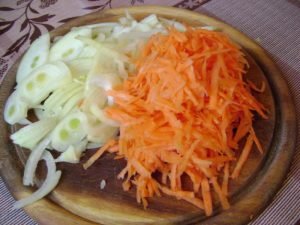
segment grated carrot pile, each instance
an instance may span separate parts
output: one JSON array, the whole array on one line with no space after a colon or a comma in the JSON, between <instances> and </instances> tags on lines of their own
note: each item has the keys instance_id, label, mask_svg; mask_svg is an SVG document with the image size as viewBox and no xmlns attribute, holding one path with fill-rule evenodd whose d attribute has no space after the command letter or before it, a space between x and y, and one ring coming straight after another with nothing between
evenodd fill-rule
<instances>
[{"instance_id":1,"label":"grated carrot pile","mask_svg":"<svg viewBox=\"0 0 300 225\"><path fill-rule=\"evenodd\" d=\"M229 208L228 196L228 184L230 178L237 178L254 144L258 147L259 151L263 151L252 127L253 113L257 112L262 118L267 118L265 108L251 94L250 89L257 89L253 83L248 84L242 80L248 64L240 48L229 40L227 36L222 33L187 27L187 31L182 33L170 27L168 35L160 34L154 35L147 43L141 52L141 56L136 63L137 73L115 89L108 91L108 95L114 98L115 106L108 107L105 111L108 117L120 123L120 135L112 151L106 146L98 151L100 156L104 151L115 152L118 158L124 158L128 163L117 177L124 180L123 187L126 192L133 184L136 188L136 195L137 201L147 207L147 198L163 193L187 201L204 210L207 215L211 215L213 211L213 201L212 192L215 192L223 208ZM184 190L182 180L183 176L188 176L193 185L190 189ZM244 146L239 146L239 141L246 137L246 142ZM242 156L237 158L239 148ZM87 162L88 166L92 163Z\"/></svg>"}]
</instances>

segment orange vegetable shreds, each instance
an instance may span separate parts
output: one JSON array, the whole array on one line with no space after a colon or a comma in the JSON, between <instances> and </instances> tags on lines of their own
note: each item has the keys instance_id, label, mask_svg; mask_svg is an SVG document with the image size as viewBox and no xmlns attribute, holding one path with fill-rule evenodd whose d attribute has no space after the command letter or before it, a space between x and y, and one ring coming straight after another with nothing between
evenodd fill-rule
<instances>
[{"instance_id":1,"label":"orange vegetable shreds","mask_svg":"<svg viewBox=\"0 0 300 225\"><path fill-rule=\"evenodd\" d=\"M114 149L118 157L127 160L127 164L118 177L124 179L123 188L127 191L133 184L136 188L137 201L147 206L147 198L163 193L189 202L205 210L206 215L211 215L213 211L212 204L214 191L224 209L229 208L228 195L228 185L229 179L238 177L254 143L263 151L252 127L253 113L257 112L262 118L267 118L265 108L253 96L250 91L255 85L243 81L248 64L239 46L231 42L227 36L222 33L187 27L187 31L182 33L170 27L168 34L157 34L151 37L142 50L140 57L136 63L137 73L131 76L120 86L106 93L114 99L115 105L105 108L106 115L120 124L120 135L117 141L119 147ZM192 182L190 189L183 184L183 176L187 176ZM247 138L245 146L238 146L242 138ZM241 157L237 159L238 149L242 149Z\"/></svg>"}]
</instances>

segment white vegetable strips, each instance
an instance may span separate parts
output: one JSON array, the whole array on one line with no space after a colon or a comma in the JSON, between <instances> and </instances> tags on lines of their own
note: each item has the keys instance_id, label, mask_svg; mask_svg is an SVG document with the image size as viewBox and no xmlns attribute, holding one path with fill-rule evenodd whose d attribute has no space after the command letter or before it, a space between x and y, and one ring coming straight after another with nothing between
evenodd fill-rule
<instances>
[{"instance_id":1,"label":"white vegetable strips","mask_svg":"<svg viewBox=\"0 0 300 225\"><path fill-rule=\"evenodd\" d=\"M62 62L57 62L46 64L39 67L35 70L25 79L17 86L17 91L19 95L29 106L33 106L39 104L48 97L50 93L60 87L61 87L72 81L71 73L67 66Z\"/></svg>"},{"instance_id":2,"label":"white vegetable strips","mask_svg":"<svg viewBox=\"0 0 300 225\"><path fill-rule=\"evenodd\" d=\"M74 163L78 163L80 159L82 153L87 147L87 139L85 139L79 142L79 143L75 145L71 145L62 153L60 155L56 160L55 158L55 162L63 162Z\"/></svg>"},{"instance_id":3,"label":"white vegetable strips","mask_svg":"<svg viewBox=\"0 0 300 225\"><path fill-rule=\"evenodd\" d=\"M107 91L107 90L111 90L114 87L121 84L122 82L121 77L116 75L116 71L108 71L102 70L103 68L97 64L95 65L97 66L93 67L88 76L89 76L89 80L86 82L89 82L89 85L100 87Z\"/></svg>"},{"instance_id":4,"label":"white vegetable strips","mask_svg":"<svg viewBox=\"0 0 300 225\"><path fill-rule=\"evenodd\" d=\"M34 180L35 173L37 165L50 141L49 137L48 136L42 140L32 151L28 159L27 160L24 171L23 182L24 185L27 186L32 185L34 184L33 180Z\"/></svg>"},{"instance_id":5,"label":"white vegetable strips","mask_svg":"<svg viewBox=\"0 0 300 225\"><path fill-rule=\"evenodd\" d=\"M105 54L107 57L116 58L125 62L127 62L130 60L125 55L121 54L116 50L109 48L102 43L96 41L86 37L78 36L77 39L88 45L92 46L98 50L101 54Z\"/></svg>"},{"instance_id":6,"label":"white vegetable strips","mask_svg":"<svg viewBox=\"0 0 300 225\"><path fill-rule=\"evenodd\" d=\"M44 108L46 115L53 116L61 116L59 115L61 111L61 110L66 102L74 96L75 96L78 94L83 93L83 88L82 86L79 86L75 87L69 91L63 91L62 95L57 95L52 97L53 100L56 100L47 104L45 101ZM50 97L47 99L50 99L51 95Z\"/></svg>"},{"instance_id":7,"label":"white vegetable strips","mask_svg":"<svg viewBox=\"0 0 300 225\"><path fill-rule=\"evenodd\" d=\"M42 158L46 161L47 171L47 176L43 183L41 187L31 195L16 202L13 206L14 209L18 209L35 202L48 194L55 188L58 183L61 176L61 171L56 171L56 166L53 158L51 154L47 151L46 151L43 156Z\"/></svg>"},{"instance_id":8,"label":"white vegetable strips","mask_svg":"<svg viewBox=\"0 0 300 225\"><path fill-rule=\"evenodd\" d=\"M55 107L55 105L60 105L64 103L65 101L61 99L63 98L70 92L74 90L80 89L82 88L80 84L73 82L70 83L57 89L47 98L42 106L42 108L46 110Z\"/></svg>"},{"instance_id":9,"label":"white vegetable strips","mask_svg":"<svg viewBox=\"0 0 300 225\"><path fill-rule=\"evenodd\" d=\"M184 32L186 30L185 26L181 23L174 20L171 20L163 18L160 17L159 19L161 22L163 26L171 26L180 31Z\"/></svg>"},{"instance_id":10,"label":"white vegetable strips","mask_svg":"<svg viewBox=\"0 0 300 225\"><path fill-rule=\"evenodd\" d=\"M26 118L23 119L21 119L18 123L18 124L23 125L29 125L33 123Z\"/></svg>"},{"instance_id":11,"label":"white vegetable strips","mask_svg":"<svg viewBox=\"0 0 300 225\"><path fill-rule=\"evenodd\" d=\"M103 123L102 124L99 120L98 123L97 123L89 121L87 124L88 137L87 135L88 141L89 141L102 144L106 143L109 139L113 138L117 135L118 131L118 127L113 127Z\"/></svg>"},{"instance_id":12,"label":"white vegetable strips","mask_svg":"<svg viewBox=\"0 0 300 225\"><path fill-rule=\"evenodd\" d=\"M76 28L78 29L87 28L91 29L100 28L105 28L109 27L112 28L118 25L118 23L112 22L108 22L104 23L93 24L82 26Z\"/></svg>"},{"instance_id":13,"label":"white vegetable strips","mask_svg":"<svg viewBox=\"0 0 300 225\"><path fill-rule=\"evenodd\" d=\"M91 109L90 107L91 112L98 120L107 125L114 127L119 127L119 124L115 121L111 119L110 119L105 115L104 111L95 105L91 105Z\"/></svg>"},{"instance_id":14,"label":"white vegetable strips","mask_svg":"<svg viewBox=\"0 0 300 225\"><path fill-rule=\"evenodd\" d=\"M87 136L87 132L84 124L86 124L87 119L85 114L79 111L71 113L62 120L60 122L55 128L51 136L51 146L58 151L64 152L70 145L75 145L77 144Z\"/></svg>"},{"instance_id":15,"label":"white vegetable strips","mask_svg":"<svg viewBox=\"0 0 300 225\"><path fill-rule=\"evenodd\" d=\"M104 90L101 88L95 86L91 86L85 93L85 97L83 102L80 108L83 112L87 113L91 112L91 107L92 105L96 105L97 107L102 108L104 107L107 101L106 95Z\"/></svg>"},{"instance_id":16,"label":"white vegetable strips","mask_svg":"<svg viewBox=\"0 0 300 225\"><path fill-rule=\"evenodd\" d=\"M61 111L61 113L59 113L59 117L62 118L64 118L67 114L71 112L75 109L77 109L79 108L79 104L83 99L84 97L83 92L80 92L70 98L62 108Z\"/></svg>"},{"instance_id":17,"label":"white vegetable strips","mask_svg":"<svg viewBox=\"0 0 300 225\"><path fill-rule=\"evenodd\" d=\"M48 59L50 44L50 37L49 33L45 33L37 39L32 43L30 48L24 55L21 61L17 71L16 80L18 84L20 82L25 78L36 68L44 64Z\"/></svg>"},{"instance_id":18,"label":"white vegetable strips","mask_svg":"<svg viewBox=\"0 0 300 225\"><path fill-rule=\"evenodd\" d=\"M85 46L80 53L77 58L74 59L88 58L91 58L95 56L97 52L97 51L98 50L93 47L89 45L87 46Z\"/></svg>"},{"instance_id":19,"label":"white vegetable strips","mask_svg":"<svg viewBox=\"0 0 300 225\"><path fill-rule=\"evenodd\" d=\"M72 31L68 33L59 40L51 47L49 55L49 60L52 61L62 60L65 61L71 60L77 57L80 53L85 45L81 41L76 38L79 37L91 37L92 31L90 28L83 28L81 29L72 30Z\"/></svg>"},{"instance_id":20,"label":"white vegetable strips","mask_svg":"<svg viewBox=\"0 0 300 225\"><path fill-rule=\"evenodd\" d=\"M16 123L18 123L27 117L27 112L28 108L27 104L23 101L21 99L19 96L17 91L15 90L9 97L6 102L5 104L4 111L4 118L6 122L12 125Z\"/></svg>"},{"instance_id":21,"label":"white vegetable strips","mask_svg":"<svg viewBox=\"0 0 300 225\"><path fill-rule=\"evenodd\" d=\"M71 71L73 78L73 80L81 81L84 83L86 79L86 77L91 68L93 64L93 58L77 58L67 62L67 64Z\"/></svg>"},{"instance_id":22,"label":"white vegetable strips","mask_svg":"<svg viewBox=\"0 0 300 225\"><path fill-rule=\"evenodd\" d=\"M31 149L33 149L39 141L43 138L56 126L57 120L56 118L48 118L46 119L40 120L22 128L16 132L12 135L11 134L11 139L12 139L14 143L26 148Z\"/></svg>"},{"instance_id":23,"label":"white vegetable strips","mask_svg":"<svg viewBox=\"0 0 300 225\"><path fill-rule=\"evenodd\" d=\"M87 150L92 149L100 148L102 145L103 144L91 142L88 142L86 146L86 148Z\"/></svg>"},{"instance_id":24,"label":"white vegetable strips","mask_svg":"<svg viewBox=\"0 0 300 225\"><path fill-rule=\"evenodd\" d=\"M140 24L146 24L152 27L153 27L159 23L159 21L156 15L154 14L153 14L149 15L149 16L145 18L140 21Z\"/></svg>"}]
</instances>

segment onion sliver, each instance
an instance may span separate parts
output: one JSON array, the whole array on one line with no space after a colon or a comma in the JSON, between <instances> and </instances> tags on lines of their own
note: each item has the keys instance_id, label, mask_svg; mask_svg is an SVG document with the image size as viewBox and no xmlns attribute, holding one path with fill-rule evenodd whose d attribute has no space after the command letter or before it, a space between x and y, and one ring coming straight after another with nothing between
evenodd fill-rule
<instances>
[{"instance_id":1,"label":"onion sliver","mask_svg":"<svg viewBox=\"0 0 300 225\"><path fill-rule=\"evenodd\" d=\"M24 173L23 179L23 183L25 186L32 185L34 184L33 180L35 175L35 170L36 172L37 165L43 154L47 146L50 142L50 138L47 137L41 141L32 151L26 163Z\"/></svg>"},{"instance_id":2,"label":"onion sliver","mask_svg":"<svg viewBox=\"0 0 300 225\"><path fill-rule=\"evenodd\" d=\"M52 191L56 186L58 183L61 176L61 171L56 171L56 166L53 157L48 151L44 152L44 153L42 158L46 161L47 169L47 176L43 183L41 187L31 195L16 202L13 206L14 209L18 209L30 204L31 204L42 198Z\"/></svg>"}]
</instances>

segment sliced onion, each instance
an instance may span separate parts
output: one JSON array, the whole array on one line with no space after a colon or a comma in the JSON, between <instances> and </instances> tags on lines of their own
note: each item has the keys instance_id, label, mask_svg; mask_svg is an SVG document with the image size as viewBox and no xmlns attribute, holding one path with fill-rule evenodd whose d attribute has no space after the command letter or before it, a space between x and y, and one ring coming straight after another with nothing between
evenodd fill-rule
<instances>
[{"instance_id":1,"label":"sliced onion","mask_svg":"<svg viewBox=\"0 0 300 225\"><path fill-rule=\"evenodd\" d=\"M29 125L33 123L29 120L25 118L23 119L21 119L18 123L18 124L23 125Z\"/></svg>"},{"instance_id":2,"label":"sliced onion","mask_svg":"<svg viewBox=\"0 0 300 225\"><path fill-rule=\"evenodd\" d=\"M86 147L87 150L92 149L100 148L100 147L104 145L101 143L89 142Z\"/></svg>"},{"instance_id":3,"label":"sliced onion","mask_svg":"<svg viewBox=\"0 0 300 225\"><path fill-rule=\"evenodd\" d=\"M48 151L44 152L44 153L42 158L46 161L47 169L47 176L43 183L41 187L31 195L22 199L18 201L13 205L13 209L18 209L35 202L42 198L48 194L55 188L58 183L61 176L61 171L56 171L56 166L53 157Z\"/></svg>"},{"instance_id":4,"label":"sliced onion","mask_svg":"<svg viewBox=\"0 0 300 225\"><path fill-rule=\"evenodd\" d=\"M56 126L57 122L56 118L46 118L48 119L43 119L26 126L22 128L13 134L12 133L11 138L15 144L17 144L22 147L24 147L30 149L34 149L34 148L51 130Z\"/></svg>"},{"instance_id":5,"label":"sliced onion","mask_svg":"<svg viewBox=\"0 0 300 225\"><path fill-rule=\"evenodd\" d=\"M26 186L32 185L34 184L33 180L35 175L35 170L36 172L37 165L43 154L47 146L50 142L50 139L47 137L41 141L32 151L26 163L24 173L23 180L23 184Z\"/></svg>"}]
</instances>

